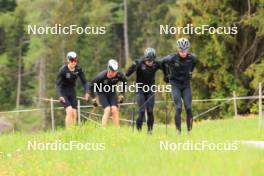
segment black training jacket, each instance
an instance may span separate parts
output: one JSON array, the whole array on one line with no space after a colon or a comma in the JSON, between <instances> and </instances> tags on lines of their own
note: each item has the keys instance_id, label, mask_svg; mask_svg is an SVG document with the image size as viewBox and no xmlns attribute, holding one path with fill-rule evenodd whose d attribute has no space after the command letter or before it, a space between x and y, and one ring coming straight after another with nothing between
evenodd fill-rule
<instances>
[{"instance_id":1,"label":"black training jacket","mask_svg":"<svg viewBox=\"0 0 264 176\"><path fill-rule=\"evenodd\" d=\"M88 92L88 82L87 82L84 74L81 67L78 65L77 64L74 71L70 71L68 67L68 65L64 65L59 69L59 73L57 77L56 84L56 88L58 96L62 96L65 92L66 91L74 91L76 81L79 76L81 81L81 82L85 90L85 92Z\"/></svg>"}]
</instances>

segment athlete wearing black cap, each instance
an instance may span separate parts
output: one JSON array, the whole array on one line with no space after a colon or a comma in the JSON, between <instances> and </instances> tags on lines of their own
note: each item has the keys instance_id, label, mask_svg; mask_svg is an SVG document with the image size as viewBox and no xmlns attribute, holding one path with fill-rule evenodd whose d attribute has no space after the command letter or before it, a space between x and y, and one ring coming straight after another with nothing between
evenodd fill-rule
<instances>
[{"instance_id":1,"label":"athlete wearing black cap","mask_svg":"<svg viewBox=\"0 0 264 176\"><path fill-rule=\"evenodd\" d=\"M77 63L77 54L72 51L67 53L67 58L68 64L63 66L59 69L59 73L57 77L56 84L56 88L59 99L65 108L66 110L66 114L65 123L66 127L69 126L73 125L76 123L77 111L76 113L77 106L77 102L75 88L75 83L78 77L79 77L81 81L85 91L85 99L88 99L88 84L86 81L86 79L82 69Z\"/></svg>"},{"instance_id":2,"label":"athlete wearing black cap","mask_svg":"<svg viewBox=\"0 0 264 176\"><path fill-rule=\"evenodd\" d=\"M144 53L144 57L141 58L135 61L128 69L126 73L126 76L130 76L132 73L136 72L136 82L138 85L138 89L136 94L137 102L137 103L139 107L138 117L136 123L138 131L139 130L143 129L142 128L143 119L145 115L145 110L147 113L147 119L148 133L152 133L154 121L154 115L153 113L155 94L152 90L153 89L148 89L148 91L145 91L141 88L145 86L152 87L155 83L155 75L157 70L162 68L161 67L161 63L155 60L156 56L156 52L155 49L151 48L147 48Z\"/></svg>"}]
</instances>

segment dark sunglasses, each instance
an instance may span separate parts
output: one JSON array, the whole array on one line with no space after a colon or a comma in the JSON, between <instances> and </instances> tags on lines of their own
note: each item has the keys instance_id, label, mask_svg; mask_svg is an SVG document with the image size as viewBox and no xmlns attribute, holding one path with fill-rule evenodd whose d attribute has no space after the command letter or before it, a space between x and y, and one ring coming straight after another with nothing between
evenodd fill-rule
<instances>
[{"instance_id":1,"label":"dark sunglasses","mask_svg":"<svg viewBox=\"0 0 264 176\"><path fill-rule=\"evenodd\" d=\"M153 62L153 59L149 58L148 58L144 60L148 62Z\"/></svg>"},{"instance_id":2,"label":"dark sunglasses","mask_svg":"<svg viewBox=\"0 0 264 176\"><path fill-rule=\"evenodd\" d=\"M108 72L115 74L113 73L117 73L117 71L109 69L108 71L110 71Z\"/></svg>"},{"instance_id":3,"label":"dark sunglasses","mask_svg":"<svg viewBox=\"0 0 264 176\"><path fill-rule=\"evenodd\" d=\"M77 62L77 58L70 58L69 61L72 62Z\"/></svg>"}]
</instances>

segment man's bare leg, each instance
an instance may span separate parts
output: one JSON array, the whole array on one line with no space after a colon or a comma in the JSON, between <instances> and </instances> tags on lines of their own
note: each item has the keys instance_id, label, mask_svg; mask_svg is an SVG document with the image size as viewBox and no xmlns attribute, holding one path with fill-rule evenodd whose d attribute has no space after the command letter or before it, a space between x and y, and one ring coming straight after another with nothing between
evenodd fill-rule
<instances>
[{"instance_id":1,"label":"man's bare leg","mask_svg":"<svg viewBox=\"0 0 264 176\"><path fill-rule=\"evenodd\" d=\"M77 110L73 108L72 109L72 120L74 125L76 125L77 115Z\"/></svg>"},{"instance_id":2,"label":"man's bare leg","mask_svg":"<svg viewBox=\"0 0 264 176\"><path fill-rule=\"evenodd\" d=\"M73 110L71 106L68 106L66 109L65 125L67 127L69 127L73 125L74 124L73 117L73 111L72 113Z\"/></svg>"},{"instance_id":3,"label":"man's bare leg","mask_svg":"<svg viewBox=\"0 0 264 176\"><path fill-rule=\"evenodd\" d=\"M102 119L102 127L107 127L107 123L110 113L110 107L109 106L104 109L104 113Z\"/></svg>"},{"instance_id":4,"label":"man's bare leg","mask_svg":"<svg viewBox=\"0 0 264 176\"><path fill-rule=\"evenodd\" d=\"M119 127L119 108L118 110L117 106L111 106L112 120L113 124L115 127Z\"/></svg>"}]
</instances>

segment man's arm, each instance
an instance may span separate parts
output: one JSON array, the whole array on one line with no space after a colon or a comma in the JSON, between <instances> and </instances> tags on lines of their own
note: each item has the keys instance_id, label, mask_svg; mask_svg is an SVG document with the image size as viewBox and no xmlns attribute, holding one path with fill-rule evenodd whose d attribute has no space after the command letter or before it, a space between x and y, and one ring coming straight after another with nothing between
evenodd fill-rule
<instances>
[{"instance_id":1,"label":"man's arm","mask_svg":"<svg viewBox=\"0 0 264 176\"><path fill-rule=\"evenodd\" d=\"M166 75L168 75L168 68L167 63L162 63L162 60L161 59L157 59L156 62L158 70L159 68L163 73L165 78Z\"/></svg>"},{"instance_id":2,"label":"man's arm","mask_svg":"<svg viewBox=\"0 0 264 176\"><path fill-rule=\"evenodd\" d=\"M129 76L136 71L140 63L140 60L135 60L133 64L129 67L125 75L128 77Z\"/></svg>"},{"instance_id":3,"label":"man's arm","mask_svg":"<svg viewBox=\"0 0 264 176\"><path fill-rule=\"evenodd\" d=\"M164 80L167 84L169 81L169 73L170 75L169 70L169 64L171 61L173 57L173 55L170 55L166 56L158 60L157 60L159 67L159 69L161 69L164 75Z\"/></svg>"},{"instance_id":4,"label":"man's arm","mask_svg":"<svg viewBox=\"0 0 264 176\"><path fill-rule=\"evenodd\" d=\"M122 90L121 94L123 95L125 92L125 88L127 85L127 80L125 76L122 72L117 73L119 74L119 80L121 83L123 87L122 86Z\"/></svg>"},{"instance_id":5,"label":"man's arm","mask_svg":"<svg viewBox=\"0 0 264 176\"><path fill-rule=\"evenodd\" d=\"M164 74L164 75L168 75L169 73L169 71L168 66L170 62L171 62L174 55L169 55L164 57L160 59L159 60L160 66Z\"/></svg>"},{"instance_id":6,"label":"man's arm","mask_svg":"<svg viewBox=\"0 0 264 176\"><path fill-rule=\"evenodd\" d=\"M162 64L171 62L172 59L174 55L168 55L164 57L159 59L159 60L161 63Z\"/></svg>"},{"instance_id":7,"label":"man's arm","mask_svg":"<svg viewBox=\"0 0 264 176\"><path fill-rule=\"evenodd\" d=\"M56 81L56 91L59 97L62 97L62 89L63 77L64 71L63 73L63 68L64 67L60 68Z\"/></svg>"},{"instance_id":8,"label":"man's arm","mask_svg":"<svg viewBox=\"0 0 264 176\"><path fill-rule=\"evenodd\" d=\"M190 68L189 75L189 79L192 79L192 73L196 65L197 60L196 56L192 55L192 64Z\"/></svg>"},{"instance_id":9,"label":"man's arm","mask_svg":"<svg viewBox=\"0 0 264 176\"><path fill-rule=\"evenodd\" d=\"M97 75L96 76L92 81L88 83L88 91L92 98L96 97L95 96L96 91L95 93L94 90L94 85L100 83L101 81L104 77L105 72L101 72Z\"/></svg>"},{"instance_id":10,"label":"man's arm","mask_svg":"<svg viewBox=\"0 0 264 176\"><path fill-rule=\"evenodd\" d=\"M89 84L88 83L86 80L83 70L80 68L79 69L79 75L80 79L85 91L85 93L88 93Z\"/></svg>"},{"instance_id":11,"label":"man's arm","mask_svg":"<svg viewBox=\"0 0 264 176\"><path fill-rule=\"evenodd\" d=\"M192 73L196 65L197 61L197 57L195 56L193 56L193 63L191 69L191 71Z\"/></svg>"}]
</instances>

